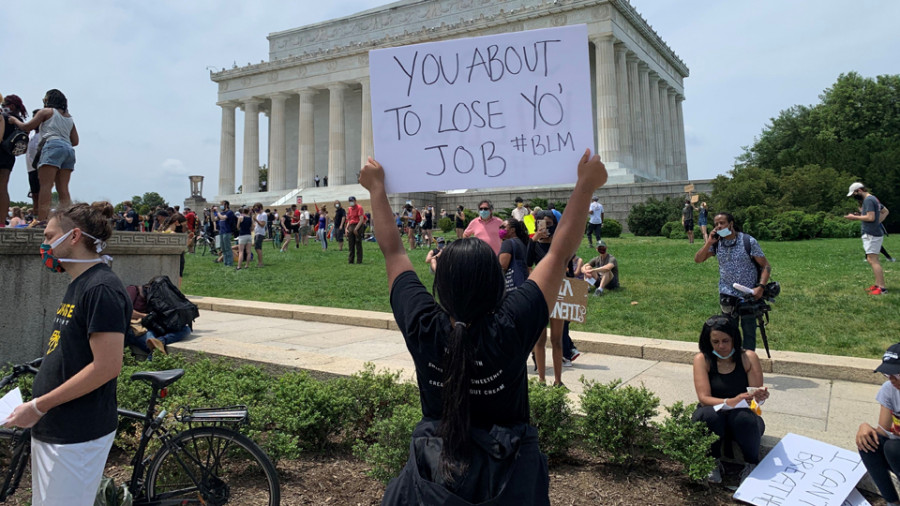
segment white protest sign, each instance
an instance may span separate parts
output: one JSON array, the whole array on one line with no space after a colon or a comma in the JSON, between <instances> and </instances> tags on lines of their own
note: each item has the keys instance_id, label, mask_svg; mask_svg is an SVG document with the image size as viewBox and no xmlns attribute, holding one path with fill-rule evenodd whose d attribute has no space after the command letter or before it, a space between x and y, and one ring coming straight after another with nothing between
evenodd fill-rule
<instances>
[{"instance_id":1,"label":"white protest sign","mask_svg":"<svg viewBox=\"0 0 900 506\"><path fill-rule=\"evenodd\" d=\"M369 53L371 102L375 157L384 167L388 193L513 186L574 183L577 175L576 164L586 149L594 145L587 29L584 24L375 50Z\"/></svg>"},{"instance_id":2,"label":"white protest sign","mask_svg":"<svg viewBox=\"0 0 900 506\"><path fill-rule=\"evenodd\" d=\"M10 416L16 407L17 407L23 403L23 399L19 387L16 387L0 398L0 424Z\"/></svg>"},{"instance_id":3,"label":"white protest sign","mask_svg":"<svg viewBox=\"0 0 900 506\"><path fill-rule=\"evenodd\" d=\"M866 471L858 453L847 450L796 434L789 433L782 439L744 481L735 493L733 498L758 506L812 505L817 506L850 506L869 504L857 493L852 495L858 482L864 475Z\"/></svg>"}]
</instances>

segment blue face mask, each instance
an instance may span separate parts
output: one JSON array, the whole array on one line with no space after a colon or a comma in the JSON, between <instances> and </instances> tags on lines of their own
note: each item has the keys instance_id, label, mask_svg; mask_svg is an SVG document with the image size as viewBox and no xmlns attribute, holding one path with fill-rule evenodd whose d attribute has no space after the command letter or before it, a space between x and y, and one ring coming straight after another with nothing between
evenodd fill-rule
<instances>
[{"instance_id":1,"label":"blue face mask","mask_svg":"<svg viewBox=\"0 0 900 506\"><path fill-rule=\"evenodd\" d=\"M482 219L487 220L491 215L491 211L489 210L479 210L479 214Z\"/></svg>"},{"instance_id":2,"label":"blue face mask","mask_svg":"<svg viewBox=\"0 0 900 506\"><path fill-rule=\"evenodd\" d=\"M727 356L723 356L716 351L714 349L712 353L717 357L721 359L727 359L731 357L734 354L735 350L733 347L731 351Z\"/></svg>"},{"instance_id":3,"label":"blue face mask","mask_svg":"<svg viewBox=\"0 0 900 506\"><path fill-rule=\"evenodd\" d=\"M732 234L731 233L730 229L726 228L724 229L718 230L717 233L720 237L724 237L723 238L728 236Z\"/></svg>"}]
</instances>

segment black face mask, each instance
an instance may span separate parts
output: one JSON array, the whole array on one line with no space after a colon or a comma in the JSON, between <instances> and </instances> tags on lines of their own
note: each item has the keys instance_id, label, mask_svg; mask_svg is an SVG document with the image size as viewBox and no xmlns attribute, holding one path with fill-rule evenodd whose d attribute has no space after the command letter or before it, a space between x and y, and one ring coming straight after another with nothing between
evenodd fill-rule
<instances>
[{"instance_id":1,"label":"black face mask","mask_svg":"<svg viewBox=\"0 0 900 506\"><path fill-rule=\"evenodd\" d=\"M864 200L864 196L861 194L854 194L853 197L855 199L858 201L862 202Z\"/></svg>"}]
</instances>

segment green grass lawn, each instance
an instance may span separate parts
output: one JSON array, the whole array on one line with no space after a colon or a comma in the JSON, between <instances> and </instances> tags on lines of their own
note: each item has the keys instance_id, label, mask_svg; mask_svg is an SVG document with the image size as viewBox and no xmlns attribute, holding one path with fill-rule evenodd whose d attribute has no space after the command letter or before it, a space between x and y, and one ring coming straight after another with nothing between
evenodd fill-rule
<instances>
[{"instance_id":1,"label":"green grass lawn","mask_svg":"<svg viewBox=\"0 0 900 506\"><path fill-rule=\"evenodd\" d=\"M860 239L824 239L808 241L760 243L773 267L772 279L781 282L782 292L773 307L768 335L776 359L778 349L871 358L879 358L887 346L900 340L900 270L898 264L882 261L891 293L881 296L869 296L864 289L874 283L870 267L864 261ZM718 267L714 258L698 266L692 259L700 244L662 238L625 236L608 240L610 252L619 259L621 288L598 297L590 296L587 323L573 325L571 329L615 334L695 342L705 319L718 311ZM363 265L348 265L346 248L340 253L333 242L326 251L313 241L297 250L293 245L282 255L268 241L264 246L265 268L236 271L213 263L211 256L188 255L182 289L187 294L344 308L391 311L383 257L375 243L364 243L365 257ZM424 260L427 250L419 249L409 255L423 283L430 288L434 278ZM893 254L900 256L900 237L892 236L885 239L885 247ZM578 253L585 261L596 255L584 239Z\"/></svg>"}]
</instances>

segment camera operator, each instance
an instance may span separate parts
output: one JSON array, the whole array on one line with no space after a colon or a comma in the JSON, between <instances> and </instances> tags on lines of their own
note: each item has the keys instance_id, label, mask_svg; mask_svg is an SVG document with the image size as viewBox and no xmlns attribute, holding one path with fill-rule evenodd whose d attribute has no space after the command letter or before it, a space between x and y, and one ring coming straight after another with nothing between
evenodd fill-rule
<instances>
[{"instance_id":1,"label":"camera operator","mask_svg":"<svg viewBox=\"0 0 900 506\"><path fill-rule=\"evenodd\" d=\"M720 304L723 314L740 317L743 337L742 349L756 350L756 340L757 320L753 304L762 298L771 273L771 267L756 239L735 229L733 215L722 212L714 217L714 228L701 248L695 255L695 263L701 263L713 256L718 258L720 278L719 283ZM752 300L742 300L744 295L733 287L734 283L752 288Z\"/></svg>"}]
</instances>

